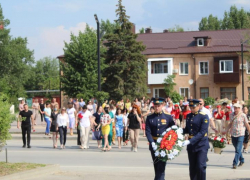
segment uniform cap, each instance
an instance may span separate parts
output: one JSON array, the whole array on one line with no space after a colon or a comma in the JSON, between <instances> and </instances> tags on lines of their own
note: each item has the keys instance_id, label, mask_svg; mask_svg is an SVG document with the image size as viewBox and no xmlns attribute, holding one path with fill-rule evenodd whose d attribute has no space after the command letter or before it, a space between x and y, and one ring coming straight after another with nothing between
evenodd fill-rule
<instances>
[{"instance_id":1,"label":"uniform cap","mask_svg":"<svg viewBox=\"0 0 250 180\"><path fill-rule=\"evenodd\" d=\"M164 102L164 98L158 97L160 98L153 98L152 97L151 102L152 100L155 105L158 104L162 104Z\"/></svg>"},{"instance_id":2,"label":"uniform cap","mask_svg":"<svg viewBox=\"0 0 250 180\"><path fill-rule=\"evenodd\" d=\"M230 106L226 106L227 109L231 109L231 107Z\"/></svg>"},{"instance_id":3,"label":"uniform cap","mask_svg":"<svg viewBox=\"0 0 250 180\"><path fill-rule=\"evenodd\" d=\"M196 99L188 99L189 103L189 106L192 107L197 107L195 106L199 105L200 101Z\"/></svg>"},{"instance_id":4,"label":"uniform cap","mask_svg":"<svg viewBox=\"0 0 250 180\"><path fill-rule=\"evenodd\" d=\"M220 104L219 106L218 104L216 108L221 108Z\"/></svg>"}]
</instances>

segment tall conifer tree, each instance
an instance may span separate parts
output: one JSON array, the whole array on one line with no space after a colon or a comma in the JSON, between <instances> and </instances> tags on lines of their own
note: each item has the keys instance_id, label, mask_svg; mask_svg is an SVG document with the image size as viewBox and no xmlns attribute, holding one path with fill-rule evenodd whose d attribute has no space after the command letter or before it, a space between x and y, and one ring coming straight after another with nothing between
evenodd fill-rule
<instances>
[{"instance_id":1,"label":"tall conifer tree","mask_svg":"<svg viewBox=\"0 0 250 180\"><path fill-rule=\"evenodd\" d=\"M122 4L122 0L119 0L117 7L116 14L118 18L115 22L119 25L117 27L113 33L107 34L103 37L105 38L104 44L107 48L107 53L105 63L107 64L107 68L105 68L103 76L106 78L105 82L103 85L104 90L109 93L111 98L118 100L121 98L126 98L143 97L146 93L146 71L147 73L146 58L142 53L145 49L144 45L136 40L137 37L138 36L131 31L133 24L129 20L129 16L127 16L125 8Z\"/></svg>"}]
</instances>

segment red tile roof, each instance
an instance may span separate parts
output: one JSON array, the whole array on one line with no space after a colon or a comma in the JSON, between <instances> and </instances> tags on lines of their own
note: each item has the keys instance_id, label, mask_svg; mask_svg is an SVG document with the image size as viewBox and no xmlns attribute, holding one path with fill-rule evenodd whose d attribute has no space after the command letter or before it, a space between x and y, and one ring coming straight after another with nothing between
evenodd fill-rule
<instances>
[{"instance_id":1,"label":"red tile roof","mask_svg":"<svg viewBox=\"0 0 250 180\"><path fill-rule=\"evenodd\" d=\"M208 31L194 31L178 32L170 33L172 32L162 33L151 33L139 34L137 40L142 41L145 46L146 44L146 50L142 53L147 55L152 54L165 54L188 53L186 54L193 53L197 53L232 52L237 52L241 51L241 39L245 40L248 33L248 38L250 34L250 29L244 29L240 30L230 30ZM196 44L195 37L210 37L208 46L198 47ZM243 51L248 51L245 47Z\"/></svg>"}]
</instances>

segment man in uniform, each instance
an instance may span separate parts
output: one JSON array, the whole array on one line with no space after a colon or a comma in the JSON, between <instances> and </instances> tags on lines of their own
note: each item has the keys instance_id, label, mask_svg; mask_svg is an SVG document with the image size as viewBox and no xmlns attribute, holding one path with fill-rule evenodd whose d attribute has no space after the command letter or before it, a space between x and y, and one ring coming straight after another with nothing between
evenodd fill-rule
<instances>
[{"instance_id":1,"label":"man in uniform","mask_svg":"<svg viewBox=\"0 0 250 180\"><path fill-rule=\"evenodd\" d=\"M206 178L206 165L207 155L209 147L208 135L209 119L207 115L199 110L199 105L200 101L195 99L191 99L193 100L189 100L189 104L191 111L191 113L187 115L186 123L186 127L184 130L184 134L189 134L189 138L183 142L183 146L187 146L188 155L189 161L189 165L190 179L193 180L205 180Z\"/></svg>"},{"instance_id":2,"label":"man in uniform","mask_svg":"<svg viewBox=\"0 0 250 180\"><path fill-rule=\"evenodd\" d=\"M155 157L155 151L153 148L158 137L168 128L174 125L175 125L171 115L167 114L162 111L163 106L164 98L156 98L158 99L153 98L155 112L147 117L146 124L146 135L149 142L149 150L151 151L151 155L153 160L155 175L155 176L154 180L164 180L165 178L165 172L166 162L159 160Z\"/></svg>"}]
</instances>

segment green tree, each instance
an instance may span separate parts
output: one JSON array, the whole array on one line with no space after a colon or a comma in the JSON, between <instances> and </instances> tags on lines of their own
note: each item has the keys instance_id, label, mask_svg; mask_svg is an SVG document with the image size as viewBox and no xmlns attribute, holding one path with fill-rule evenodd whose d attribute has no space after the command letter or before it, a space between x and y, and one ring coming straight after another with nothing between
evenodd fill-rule
<instances>
[{"instance_id":1,"label":"green tree","mask_svg":"<svg viewBox=\"0 0 250 180\"><path fill-rule=\"evenodd\" d=\"M199 29L200 31L204 30L208 30L208 19L205 17L204 16L199 24Z\"/></svg>"},{"instance_id":2,"label":"green tree","mask_svg":"<svg viewBox=\"0 0 250 180\"><path fill-rule=\"evenodd\" d=\"M2 149L6 144L6 140L10 139L11 137L10 133L9 132L10 127L11 129L11 124L14 120L15 116L13 115L11 115L10 110L11 104L9 102L8 96L0 93L0 153Z\"/></svg>"},{"instance_id":3,"label":"green tree","mask_svg":"<svg viewBox=\"0 0 250 180\"><path fill-rule=\"evenodd\" d=\"M64 59L64 63L61 63L61 70L63 71L63 75L61 77L62 89L67 95L71 97L75 97L79 94L88 94L89 98L94 96L94 95L97 90L97 42L96 31L87 26L85 32L79 32L78 36L71 34L71 39L69 43L65 43L64 53L65 57Z\"/></svg>"},{"instance_id":4,"label":"green tree","mask_svg":"<svg viewBox=\"0 0 250 180\"><path fill-rule=\"evenodd\" d=\"M249 12L246 12L242 7L239 11L235 5L233 6L231 6L229 11L227 12L226 10L224 13L224 18L221 20L219 20L216 16L210 15L209 15L208 19L207 17L203 17L200 22L199 25L199 29L200 31L205 30L218 30L223 29L221 30L233 29L237 29L250 28L250 19Z\"/></svg>"},{"instance_id":5,"label":"green tree","mask_svg":"<svg viewBox=\"0 0 250 180\"><path fill-rule=\"evenodd\" d=\"M145 29L142 27L143 28L139 29L139 34L144 34L145 33Z\"/></svg>"},{"instance_id":6,"label":"green tree","mask_svg":"<svg viewBox=\"0 0 250 180\"><path fill-rule=\"evenodd\" d=\"M11 101L17 101L17 96L23 96L25 93L23 86L29 79L30 66L33 64L34 60L33 55L33 51L30 51L27 47L28 42L26 38L16 37L18 38L13 38L10 34L10 29L7 28L10 23L10 21L4 18L1 6L0 7L0 23L4 25L4 29L0 29L0 84L4 85L0 88L0 92L4 92L6 94L11 97Z\"/></svg>"},{"instance_id":7,"label":"green tree","mask_svg":"<svg viewBox=\"0 0 250 180\"><path fill-rule=\"evenodd\" d=\"M115 21L119 26L115 30L113 34L106 34L104 37L105 41L104 44L107 49L107 53L105 63L107 66L104 70L105 84L104 82L103 87L104 91L109 92L111 99L119 99L122 97L140 97L146 95L146 74L147 70L145 57L142 53L145 49L144 45L136 40L138 34L134 34L131 32L132 24L129 20L129 16L127 16L125 8L122 4L122 0L119 0L117 7L116 14L119 18Z\"/></svg>"},{"instance_id":8,"label":"green tree","mask_svg":"<svg viewBox=\"0 0 250 180\"><path fill-rule=\"evenodd\" d=\"M44 57L36 62L35 66L29 67L31 68L32 76L30 76L30 80L25 84L25 88L28 90L45 90L49 89L52 90L56 90L60 89L59 68L59 63L58 59L50 57Z\"/></svg>"},{"instance_id":9,"label":"green tree","mask_svg":"<svg viewBox=\"0 0 250 180\"><path fill-rule=\"evenodd\" d=\"M170 28L167 30L170 32L184 32L184 28L180 27L182 26L176 25L174 26L176 27Z\"/></svg>"},{"instance_id":10,"label":"green tree","mask_svg":"<svg viewBox=\"0 0 250 180\"><path fill-rule=\"evenodd\" d=\"M217 30L221 29L221 23L220 19L219 21L217 17L212 15L211 13L208 18L206 17L202 18L201 22L199 24L199 29L200 31L205 30Z\"/></svg>"},{"instance_id":11,"label":"green tree","mask_svg":"<svg viewBox=\"0 0 250 180\"><path fill-rule=\"evenodd\" d=\"M174 103L178 103L182 98L180 94L174 90L174 86L177 84L174 82L175 76L176 75L168 75L167 78L164 79L164 89L167 96L171 97L171 98Z\"/></svg>"},{"instance_id":12,"label":"green tree","mask_svg":"<svg viewBox=\"0 0 250 180\"><path fill-rule=\"evenodd\" d=\"M106 33L107 34L114 33L114 31L118 26L118 24L116 22L112 23L108 20L104 21L105 20L101 20L100 27L100 38L102 39Z\"/></svg>"}]
</instances>

